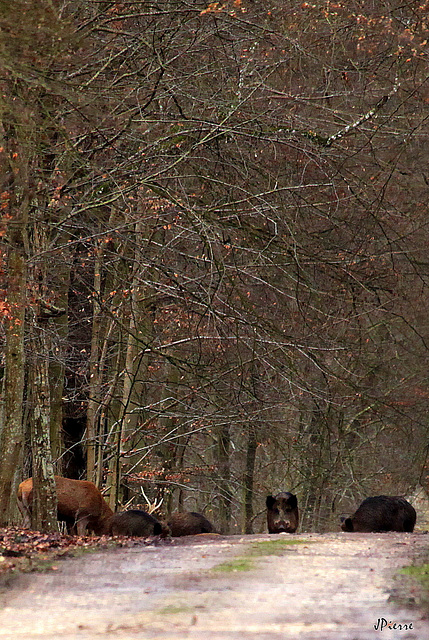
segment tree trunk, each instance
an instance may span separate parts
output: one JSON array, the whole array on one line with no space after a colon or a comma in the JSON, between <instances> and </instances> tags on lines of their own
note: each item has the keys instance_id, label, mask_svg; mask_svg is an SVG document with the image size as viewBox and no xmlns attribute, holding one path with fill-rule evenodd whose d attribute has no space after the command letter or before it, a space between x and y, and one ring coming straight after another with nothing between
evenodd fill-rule
<instances>
[{"instance_id":1,"label":"tree trunk","mask_svg":"<svg viewBox=\"0 0 429 640\"><path fill-rule=\"evenodd\" d=\"M218 438L218 445L217 449L218 455L218 462L219 482L220 492L219 521L220 531L225 534L229 532L229 528L231 519L232 507L232 492L230 486L230 462L229 458L230 444L230 430L228 425L224 425L221 429Z\"/></svg>"},{"instance_id":2,"label":"tree trunk","mask_svg":"<svg viewBox=\"0 0 429 640\"><path fill-rule=\"evenodd\" d=\"M122 455L134 447L139 422L144 418L140 409L144 395L144 379L148 364L148 355L144 353L144 346L151 341L153 332L153 321L151 307L146 303L147 289L141 284L140 275L140 257L141 249L138 242L134 254L133 275L131 286L130 306L124 309L124 317L129 317L127 343L123 375L123 382L121 410L113 442L113 455L109 466L110 470L108 482L110 488L109 499L110 508L116 510L120 497L120 490L123 460ZM144 224L138 221L135 225L135 237L143 237L145 232ZM128 469L133 463L132 458L127 455Z\"/></svg>"},{"instance_id":3,"label":"tree trunk","mask_svg":"<svg viewBox=\"0 0 429 640\"><path fill-rule=\"evenodd\" d=\"M62 460L62 455L64 447L62 424L63 424L64 380L65 375L64 352L62 348L58 346L58 352L55 356L55 360L50 362L49 367L50 393L51 400L50 411L50 437L53 461L54 461L56 475L63 475L62 471L63 467ZM67 312L64 316L53 321L54 324L60 337L66 339L68 331L68 323Z\"/></svg>"},{"instance_id":4,"label":"tree trunk","mask_svg":"<svg viewBox=\"0 0 429 640\"><path fill-rule=\"evenodd\" d=\"M35 326L33 330L32 385L31 391L32 395L33 413L31 421L31 444L33 464L33 494L32 517L32 528L41 531L58 531L56 488L54 476L50 437L50 400L49 377L48 371L49 367L48 350L43 328Z\"/></svg>"},{"instance_id":5,"label":"tree trunk","mask_svg":"<svg viewBox=\"0 0 429 640\"><path fill-rule=\"evenodd\" d=\"M254 475L257 445L256 429L250 424L247 444L246 461L246 466L244 480L244 533L249 534L253 534L253 497Z\"/></svg>"},{"instance_id":6,"label":"tree trunk","mask_svg":"<svg viewBox=\"0 0 429 640\"><path fill-rule=\"evenodd\" d=\"M2 463L0 467L0 526L8 524L9 511L13 480L23 444L23 422L22 418L25 358L24 353L24 330L26 283L26 264L23 238L24 230L17 228L14 234L14 244L10 249L8 259L8 298L9 312L5 322L6 330L5 369L4 392L5 397L4 416L4 423L0 439L0 450L2 454Z\"/></svg>"},{"instance_id":7,"label":"tree trunk","mask_svg":"<svg viewBox=\"0 0 429 640\"><path fill-rule=\"evenodd\" d=\"M86 433L87 475L87 480L94 481L96 474L95 466L96 458L96 449L97 421L99 417L99 411L101 399L101 377L99 357L101 324L102 320L100 303L101 287L101 273L103 262L103 245L100 241L97 248L94 271L93 312L91 343L91 350L89 364L89 395L87 411Z\"/></svg>"}]
</instances>

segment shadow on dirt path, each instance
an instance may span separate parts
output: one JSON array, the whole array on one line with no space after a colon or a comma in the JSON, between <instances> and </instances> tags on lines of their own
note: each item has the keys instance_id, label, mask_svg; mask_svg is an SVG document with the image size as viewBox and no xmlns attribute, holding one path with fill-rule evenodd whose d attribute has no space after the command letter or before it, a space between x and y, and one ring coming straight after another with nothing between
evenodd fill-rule
<instances>
[{"instance_id":1,"label":"shadow on dirt path","mask_svg":"<svg viewBox=\"0 0 429 640\"><path fill-rule=\"evenodd\" d=\"M423 640L429 637L429 623L418 609L399 608L391 600L392 576L399 568L412 562L415 556L427 550L429 537L419 534L332 534L220 536L210 534L179 539L156 546L136 547L103 552L59 563L57 571L45 574L23 576L7 594L0 612L0 639L5 640L92 640L98 639L131 640L138 638L168 640L182 639L235 640L372 640L376 638ZM376 630L377 621L383 619L397 627Z\"/></svg>"}]
</instances>

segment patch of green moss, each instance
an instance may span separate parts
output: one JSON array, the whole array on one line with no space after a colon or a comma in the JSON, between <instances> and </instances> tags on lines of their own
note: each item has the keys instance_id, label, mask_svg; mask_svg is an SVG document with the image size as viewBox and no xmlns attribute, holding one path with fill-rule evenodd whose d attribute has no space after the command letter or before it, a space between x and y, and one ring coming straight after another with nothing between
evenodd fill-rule
<instances>
[{"instance_id":1,"label":"patch of green moss","mask_svg":"<svg viewBox=\"0 0 429 640\"><path fill-rule=\"evenodd\" d=\"M429 563L425 562L420 559L421 564L417 564L405 567L398 571L395 576L394 587L391 598L399 605L406 606L419 607L429 611Z\"/></svg>"},{"instance_id":2,"label":"patch of green moss","mask_svg":"<svg viewBox=\"0 0 429 640\"><path fill-rule=\"evenodd\" d=\"M429 611L429 563L425 563L420 565L404 567L399 573L407 577L411 582L413 587L413 600L419 605Z\"/></svg>"},{"instance_id":3,"label":"patch of green moss","mask_svg":"<svg viewBox=\"0 0 429 640\"><path fill-rule=\"evenodd\" d=\"M254 569L254 562L249 558L245 556L239 556L229 561L226 561L214 567L213 567L212 571L222 573L248 571Z\"/></svg>"},{"instance_id":4,"label":"patch of green moss","mask_svg":"<svg viewBox=\"0 0 429 640\"><path fill-rule=\"evenodd\" d=\"M413 566L405 567L399 572L412 577L417 579L424 585L429 589L429 563L418 566Z\"/></svg>"},{"instance_id":5,"label":"patch of green moss","mask_svg":"<svg viewBox=\"0 0 429 640\"><path fill-rule=\"evenodd\" d=\"M285 539L281 538L281 539L270 540L266 540L253 543L249 551L249 555L256 556L281 555L285 548L295 545L304 544L308 544L308 541L302 540L289 539Z\"/></svg>"},{"instance_id":6,"label":"patch of green moss","mask_svg":"<svg viewBox=\"0 0 429 640\"><path fill-rule=\"evenodd\" d=\"M173 615L183 613L188 613L194 610L194 609L195 608L184 605L168 605L158 610L158 613L164 615Z\"/></svg>"},{"instance_id":7,"label":"patch of green moss","mask_svg":"<svg viewBox=\"0 0 429 640\"><path fill-rule=\"evenodd\" d=\"M245 553L230 560L222 563L216 566L211 571L221 573L249 571L255 568L255 558L265 557L272 555L282 555L286 548L300 544L308 544L308 541L303 540L285 539L278 539L274 540L270 540L254 542L246 549Z\"/></svg>"}]
</instances>

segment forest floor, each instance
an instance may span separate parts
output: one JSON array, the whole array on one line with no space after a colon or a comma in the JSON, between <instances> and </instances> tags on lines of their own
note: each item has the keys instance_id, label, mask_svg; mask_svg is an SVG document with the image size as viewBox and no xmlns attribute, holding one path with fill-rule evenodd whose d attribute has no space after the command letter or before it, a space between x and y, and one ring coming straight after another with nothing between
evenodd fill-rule
<instances>
[{"instance_id":1,"label":"forest floor","mask_svg":"<svg viewBox=\"0 0 429 640\"><path fill-rule=\"evenodd\" d=\"M121 546L68 559L69 551L63 547L46 560L49 571L42 573L28 573L13 577L5 571L0 597L0 640L96 640L100 638L116 640L152 639L167 640L197 639L224 640L369 640L386 637L394 639L421 640L429 637L428 603L424 601L424 592L417 582L398 572L404 566L427 560L429 536L422 534L348 534L342 533L223 536L212 534L167 540L138 541L134 539ZM99 544L107 546L111 543L103 539ZM6 555L3 563L13 560Z\"/></svg>"}]
</instances>

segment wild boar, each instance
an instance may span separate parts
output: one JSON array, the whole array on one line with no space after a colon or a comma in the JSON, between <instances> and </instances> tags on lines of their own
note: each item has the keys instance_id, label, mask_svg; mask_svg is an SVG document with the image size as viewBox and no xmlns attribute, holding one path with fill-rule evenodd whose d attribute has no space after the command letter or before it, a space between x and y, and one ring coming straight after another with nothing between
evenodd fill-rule
<instances>
[{"instance_id":1,"label":"wild boar","mask_svg":"<svg viewBox=\"0 0 429 640\"><path fill-rule=\"evenodd\" d=\"M275 496L269 495L266 499L268 533L293 533L297 530L299 522L299 514L297 501L297 497L293 494L289 492L281 492Z\"/></svg>"},{"instance_id":2,"label":"wild boar","mask_svg":"<svg viewBox=\"0 0 429 640\"><path fill-rule=\"evenodd\" d=\"M210 533L214 532L214 527L210 521L203 515L197 512L177 512L171 515L167 523L171 531L171 536L176 537L190 535L195 535L205 533Z\"/></svg>"},{"instance_id":3,"label":"wild boar","mask_svg":"<svg viewBox=\"0 0 429 640\"><path fill-rule=\"evenodd\" d=\"M117 535L141 537L145 537L157 535L166 536L169 531L167 527L150 514L142 510L135 509L114 514L109 520L107 527L109 535L117 536Z\"/></svg>"},{"instance_id":4,"label":"wild boar","mask_svg":"<svg viewBox=\"0 0 429 640\"><path fill-rule=\"evenodd\" d=\"M113 512L103 498L101 492L92 482L67 478L59 476L55 476L57 492L58 508L58 521L65 521L70 531L79 535L85 535L87 528L98 536L107 533L106 529L107 523ZM24 526L30 527L31 517L33 486L32 477L22 481L18 488L18 506L24 518Z\"/></svg>"},{"instance_id":5,"label":"wild boar","mask_svg":"<svg viewBox=\"0 0 429 640\"><path fill-rule=\"evenodd\" d=\"M416 512L413 506L402 497L380 495L365 499L351 517L344 520L341 527L343 531L350 532L386 532L390 531L407 532L413 532L416 520Z\"/></svg>"}]
</instances>

